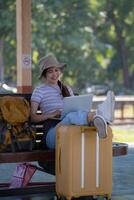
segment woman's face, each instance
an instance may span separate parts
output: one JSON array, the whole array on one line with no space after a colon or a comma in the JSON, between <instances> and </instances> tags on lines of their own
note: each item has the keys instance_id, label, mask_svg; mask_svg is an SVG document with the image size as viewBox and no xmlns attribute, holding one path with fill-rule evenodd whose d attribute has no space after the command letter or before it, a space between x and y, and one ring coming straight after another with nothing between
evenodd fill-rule
<instances>
[{"instance_id":1,"label":"woman's face","mask_svg":"<svg viewBox=\"0 0 134 200\"><path fill-rule=\"evenodd\" d=\"M59 79L61 75L61 70L59 68L55 67L49 67L51 68L47 69L46 74L46 79L47 83L54 84L56 84Z\"/></svg>"}]
</instances>

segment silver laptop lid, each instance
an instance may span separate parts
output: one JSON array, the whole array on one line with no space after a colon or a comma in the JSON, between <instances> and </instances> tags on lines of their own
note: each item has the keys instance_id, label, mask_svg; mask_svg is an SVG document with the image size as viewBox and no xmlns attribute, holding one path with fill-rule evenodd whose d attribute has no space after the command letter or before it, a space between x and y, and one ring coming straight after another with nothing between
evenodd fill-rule
<instances>
[{"instance_id":1,"label":"silver laptop lid","mask_svg":"<svg viewBox=\"0 0 134 200\"><path fill-rule=\"evenodd\" d=\"M64 100L62 115L61 113L61 118L65 116L67 113L80 110L86 111L90 111L92 107L92 104L93 94L88 94L84 95L74 96L64 97L63 102Z\"/></svg>"}]
</instances>

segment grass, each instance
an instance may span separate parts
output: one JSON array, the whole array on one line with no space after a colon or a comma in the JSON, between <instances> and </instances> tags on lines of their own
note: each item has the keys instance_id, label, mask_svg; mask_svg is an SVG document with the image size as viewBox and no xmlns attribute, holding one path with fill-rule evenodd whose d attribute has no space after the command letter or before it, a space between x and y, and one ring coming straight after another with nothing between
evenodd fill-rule
<instances>
[{"instance_id":1,"label":"grass","mask_svg":"<svg viewBox=\"0 0 134 200\"><path fill-rule=\"evenodd\" d=\"M123 129L119 130L121 129L115 130L113 128L113 141L116 142L134 142L134 130L121 130Z\"/></svg>"},{"instance_id":2,"label":"grass","mask_svg":"<svg viewBox=\"0 0 134 200\"><path fill-rule=\"evenodd\" d=\"M134 142L134 129L121 129L123 128L115 129L113 127L113 141L116 142ZM129 117L134 118L134 114L133 105L129 104L127 105L125 105L124 108L123 113L125 118ZM117 110L115 110L115 116L117 117L121 117L121 110L119 109Z\"/></svg>"}]
</instances>

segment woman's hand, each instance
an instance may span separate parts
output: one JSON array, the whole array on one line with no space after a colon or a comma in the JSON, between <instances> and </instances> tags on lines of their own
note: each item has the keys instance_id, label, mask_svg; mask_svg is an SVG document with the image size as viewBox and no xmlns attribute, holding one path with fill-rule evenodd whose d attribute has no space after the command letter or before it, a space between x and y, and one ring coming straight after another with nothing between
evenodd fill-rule
<instances>
[{"instance_id":1,"label":"woman's hand","mask_svg":"<svg viewBox=\"0 0 134 200\"><path fill-rule=\"evenodd\" d=\"M37 114L37 109L38 111L39 104L35 102L31 102L31 117L32 121L39 122L39 121L43 121L49 119L56 118L60 118L61 114L61 111L60 110L56 110L55 112L47 114L42 114L44 113L40 114Z\"/></svg>"},{"instance_id":2,"label":"woman's hand","mask_svg":"<svg viewBox=\"0 0 134 200\"><path fill-rule=\"evenodd\" d=\"M61 111L57 110L58 111L52 112L50 115L49 113L50 117L51 118L60 118L61 114Z\"/></svg>"}]
</instances>

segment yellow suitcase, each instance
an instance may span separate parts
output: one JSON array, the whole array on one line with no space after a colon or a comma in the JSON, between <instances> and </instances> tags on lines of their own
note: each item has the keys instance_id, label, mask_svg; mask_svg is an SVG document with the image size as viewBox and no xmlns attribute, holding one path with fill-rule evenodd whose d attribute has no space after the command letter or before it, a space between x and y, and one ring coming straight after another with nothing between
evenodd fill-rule
<instances>
[{"instance_id":1,"label":"yellow suitcase","mask_svg":"<svg viewBox=\"0 0 134 200\"><path fill-rule=\"evenodd\" d=\"M89 196L97 195L100 196L105 196L105 199L110 199L111 194L112 190L112 131L110 127L108 127L108 137L104 139L100 139L98 136L97 131L95 127L91 127L71 125L62 125L57 127L56 140L56 192L58 197L64 197L68 200L71 200L72 197Z\"/></svg>"}]
</instances>

